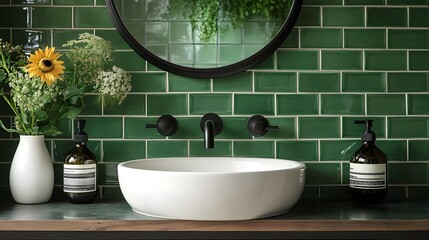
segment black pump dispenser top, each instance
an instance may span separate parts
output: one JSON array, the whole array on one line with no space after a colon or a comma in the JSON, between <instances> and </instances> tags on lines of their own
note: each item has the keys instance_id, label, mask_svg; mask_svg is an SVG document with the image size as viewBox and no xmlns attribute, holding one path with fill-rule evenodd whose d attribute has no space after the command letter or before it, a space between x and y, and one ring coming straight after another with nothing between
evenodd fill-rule
<instances>
[{"instance_id":1,"label":"black pump dispenser top","mask_svg":"<svg viewBox=\"0 0 429 240\"><path fill-rule=\"evenodd\" d=\"M372 124L373 120L368 119L366 120L355 120L354 123L357 124L365 124L366 126L366 130L362 133L361 137L362 141L366 142L371 141L375 141L376 139L376 135L372 130L371 132Z\"/></svg>"},{"instance_id":2,"label":"black pump dispenser top","mask_svg":"<svg viewBox=\"0 0 429 240\"><path fill-rule=\"evenodd\" d=\"M89 141L88 140L88 135L85 131L84 133L84 129L86 121L82 119L78 119L80 120L77 120L77 126L78 130L74 135L74 141L80 143Z\"/></svg>"}]
</instances>

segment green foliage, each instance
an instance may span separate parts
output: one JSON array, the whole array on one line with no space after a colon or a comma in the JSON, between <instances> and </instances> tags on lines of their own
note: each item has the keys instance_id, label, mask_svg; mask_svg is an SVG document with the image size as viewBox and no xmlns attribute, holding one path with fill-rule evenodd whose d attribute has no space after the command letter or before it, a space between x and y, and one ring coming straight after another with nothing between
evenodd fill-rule
<instances>
[{"instance_id":1,"label":"green foliage","mask_svg":"<svg viewBox=\"0 0 429 240\"><path fill-rule=\"evenodd\" d=\"M273 23L272 29L275 30L282 24L288 15L293 0L208 0L171 0L171 9L182 11L185 17L191 20L193 31L197 32L199 37L203 42L207 43L214 39L218 32L223 32L241 27L243 23L253 18L260 18ZM219 20L227 24L220 25Z\"/></svg>"}]
</instances>

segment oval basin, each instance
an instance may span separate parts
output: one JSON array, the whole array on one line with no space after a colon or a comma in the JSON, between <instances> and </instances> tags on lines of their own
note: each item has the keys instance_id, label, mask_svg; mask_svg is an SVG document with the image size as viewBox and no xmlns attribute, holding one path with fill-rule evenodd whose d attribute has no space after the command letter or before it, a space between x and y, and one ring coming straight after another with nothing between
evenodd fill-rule
<instances>
[{"instance_id":1,"label":"oval basin","mask_svg":"<svg viewBox=\"0 0 429 240\"><path fill-rule=\"evenodd\" d=\"M135 160L122 163L118 165L118 173L120 188L126 200L135 212L151 216L173 219L194 220L240 220L262 218L286 213L293 207L300 197L303 190L305 177L305 167L303 163L288 160L257 158L220 158L197 157L193 158L166 158Z\"/></svg>"}]
</instances>

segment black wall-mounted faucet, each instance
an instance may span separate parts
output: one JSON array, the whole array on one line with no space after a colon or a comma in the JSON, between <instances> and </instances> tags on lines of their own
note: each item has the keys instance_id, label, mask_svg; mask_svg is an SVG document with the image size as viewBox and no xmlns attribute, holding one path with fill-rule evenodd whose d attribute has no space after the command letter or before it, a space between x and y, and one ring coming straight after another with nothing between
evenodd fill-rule
<instances>
[{"instance_id":1,"label":"black wall-mounted faucet","mask_svg":"<svg viewBox=\"0 0 429 240\"><path fill-rule=\"evenodd\" d=\"M146 124L146 128L156 128L159 133L164 136L170 136L174 134L177 131L178 125L177 121L173 116L169 115L161 115L163 116L159 117L156 124Z\"/></svg>"},{"instance_id":2,"label":"black wall-mounted faucet","mask_svg":"<svg viewBox=\"0 0 429 240\"><path fill-rule=\"evenodd\" d=\"M205 149L209 149L214 148L214 136L219 135L222 130L222 121L220 117L216 114L212 113L206 113L202 118L200 123L200 127L204 134L204 145Z\"/></svg>"},{"instance_id":3,"label":"black wall-mounted faucet","mask_svg":"<svg viewBox=\"0 0 429 240\"><path fill-rule=\"evenodd\" d=\"M248 132L252 135L257 137L262 136L269 130L276 130L280 127L276 126L269 126L268 120L264 117L261 115L255 115L250 118L249 119L247 125Z\"/></svg>"}]
</instances>

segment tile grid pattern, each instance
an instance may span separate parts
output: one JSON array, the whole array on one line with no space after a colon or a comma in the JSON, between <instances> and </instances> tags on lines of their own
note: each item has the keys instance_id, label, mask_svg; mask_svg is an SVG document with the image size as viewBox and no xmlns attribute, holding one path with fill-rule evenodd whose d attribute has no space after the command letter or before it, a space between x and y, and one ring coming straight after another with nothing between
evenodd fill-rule
<instances>
[{"instance_id":1,"label":"tile grid pattern","mask_svg":"<svg viewBox=\"0 0 429 240\"><path fill-rule=\"evenodd\" d=\"M359 137L363 127L353 125L353 119L372 118L376 120L374 128L379 139L378 146L387 153L389 160L389 198L429 198L429 139L427 123L429 119L428 73L429 69L429 23L426 19L429 9L427 0L402 1L396 0L367 1L359 0L306 0L297 25L284 45L271 57L248 72L223 79L206 80L185 78L166 73L147 63L130 50L114 30L101 0L66 1L44 0L27 1L25 5L32 8L32 25L11 20L10 10L22 17L23 1L0 1L0 36L16 43L24 43L31 34L42 37L31 46L55 45L58 49L67 40L76 37L79 32L91 31L112 41L116 51L116 64L133 73L133 92L122 106L116 109L102 109L93 103L94 97L87 98L88 107L83 116L88 119L88 129L91 139L90 145L100 160L100 183L103 198L121 197L117 185L116 166L119 161L131 159L176 156L243 156L293 159L306 162L308 171L304 198L347 199L348 158L360 145ZM224 118L225 130L219 137L214 151L205 151L202 146L202 132L197 128L201 116L207 112L216 112ZM66 137L47 140L55 161L57 190L61 190L61 160L70 147L70 139L73 127L65 122ZM259 138L253 138L246 132L246 121L253 113L267 116L271 124L280 126L280 130ZM172 114L179 119L180 130L169 139L162 138L152 129L144 129L145 123L154 123L161 114ZM7 195L7 175L13 150L0 158L0 192ZM15 147L18 140L2 132L0 143L2 151ZM2 119L10 120L8 113L0 102ZM60 9L65 12L61 16L53 14Z\"/></svg>"}]
</instances>

